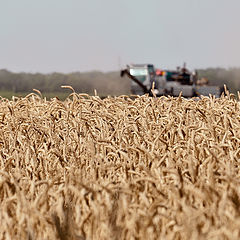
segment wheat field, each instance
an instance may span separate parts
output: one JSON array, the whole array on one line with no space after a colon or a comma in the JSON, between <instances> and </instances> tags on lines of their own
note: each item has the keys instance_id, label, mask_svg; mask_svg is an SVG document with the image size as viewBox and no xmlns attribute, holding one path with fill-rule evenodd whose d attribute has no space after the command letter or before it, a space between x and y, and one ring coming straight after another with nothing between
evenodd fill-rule
<instances>
[{"instance_id":1,"label":"wheat field","mask_svg":"<svg viewBox=\"0 0 240 240\"><path fill-rule=\"evenodd\" d=\"M62 240L111 239L240 239L240 102L228 93L219 98L207 97L192 99L165 97L158 98L143 96L132 99L126 96L102 98L73 93L63 102L55 98L48 101L38 91L23 98L0 99L0 239L58 239Z\"/></svg>"}]
</instances>

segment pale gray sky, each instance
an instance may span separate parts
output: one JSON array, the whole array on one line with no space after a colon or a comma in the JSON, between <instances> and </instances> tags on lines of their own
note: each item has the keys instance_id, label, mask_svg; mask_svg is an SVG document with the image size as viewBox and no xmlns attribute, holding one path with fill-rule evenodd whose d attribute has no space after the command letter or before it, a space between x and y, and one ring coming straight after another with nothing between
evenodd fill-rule
<instances>
[{"instance_id":1,"label":"pale gray sky","mask_svg":"<svg viewBox=\"0 0 240 240\"><path fill-rule=\"evenodd\" d=\"M240 0L112 0L0 0L0 68L6 68L12 71L43 72L51 72L55 71L64 72L98 70L105 71L118 70L119 62L123 66L129 63L152 63L161 68L174 68L186 61L190 68L225 67L240 66Z\"/></svg>"}]
</instances>

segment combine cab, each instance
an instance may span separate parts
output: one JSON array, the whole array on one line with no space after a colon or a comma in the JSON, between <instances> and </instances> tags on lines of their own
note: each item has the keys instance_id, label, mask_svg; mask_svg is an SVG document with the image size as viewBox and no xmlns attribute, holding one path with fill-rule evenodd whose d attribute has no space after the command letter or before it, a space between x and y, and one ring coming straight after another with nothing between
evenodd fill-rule
<instances>
[{"instance_id":1,"label":"combine cab","mask_svg":"<svg viewBox=\"0 0 240 240\"><path fill-rule=\"evenodd\" d=\"M121 71L121 76L127 75L132 80L131 85L131 90L132 94L136 95L140 95L148 93L150 95L155 95L160 96L165 95L178 96L182 92L182 96L187 98L210 94L219 97L221 93L222 88L215 86L209 86L207 81L203 79L198 81L197 73L188 71L184 63L183 68L179 68L175 71L165 70L162 71L158 69L156 71L153 64L133 64L132 65L128 65L126 69Z\"/></svg>"},{"instance_id":2,"label":"combine cab","mask_svg":"<svg viewBox=\"0 0 240 240\"><path fill-rule=\"evenodd\" d=\"M153 65L151 64L137 64L133 65L128 65L126 71L125 69L125 73L128 73L128 76L133 80L131 83L131 90L132 94L139 95L141 95L145 93L149 93L149 89L150 90L152 85L156 78L155 69Z\"/></svg>"}]
</instances>

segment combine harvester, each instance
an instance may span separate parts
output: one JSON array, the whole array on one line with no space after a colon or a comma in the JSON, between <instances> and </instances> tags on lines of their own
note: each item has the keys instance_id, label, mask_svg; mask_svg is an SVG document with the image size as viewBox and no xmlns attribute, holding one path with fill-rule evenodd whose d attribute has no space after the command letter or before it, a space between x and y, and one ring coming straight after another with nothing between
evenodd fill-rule
<instances>
[{"instance_id":1,"label":"combine harvester","mask_svg":"<svg viewBox=\"0 0 240 240\"><path fill-rule=\"evenodd\" d=\"M132 64L127 66L127 68L121 71L121 77L126 75L132 80L131 85L131 93L135 95L149 94L150 96L154 95L159 96L168 95L176 97L181 93L183 97L189 98L192 97L197 97L202 95L207 96L210 94L219 97L223 91L223 87L215 86L210 86L207 79L203 79L199 80L196 72L191 72L187 69L185 63L182 68L178 68L174 71L167 70L163 70L155 69L154 65L150 64Z\"/></svg>"}]
</instances>

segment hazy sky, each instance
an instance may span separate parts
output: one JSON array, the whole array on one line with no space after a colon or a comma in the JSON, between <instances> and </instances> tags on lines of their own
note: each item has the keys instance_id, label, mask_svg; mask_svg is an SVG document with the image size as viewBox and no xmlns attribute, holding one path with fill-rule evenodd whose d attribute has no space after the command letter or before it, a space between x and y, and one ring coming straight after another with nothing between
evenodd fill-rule
<instances>
[{"instance_id":1,"label":"hazy sky","mask_svg":"<svg viewBox=\"0 0 240 240\"><path fill-rule=\"evenodd\" d=\"M0 0L0 69L5 68L12 71L43 72L50 72L57 71L64 72L98 70L105 71L118 70L120 64L123 68L127 63L152 63L161 68L174 68L178 65L182 65L185 60L190 68L223 67L240 66L240 0L99 0Z\"/></svg>"}]
</instances>

